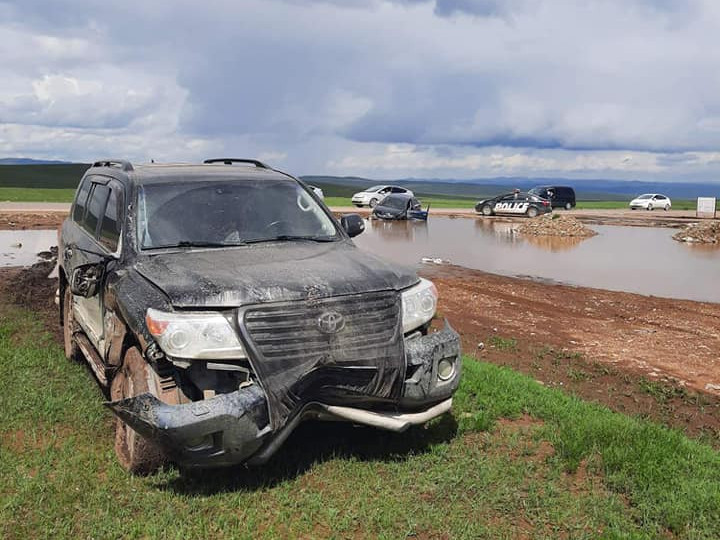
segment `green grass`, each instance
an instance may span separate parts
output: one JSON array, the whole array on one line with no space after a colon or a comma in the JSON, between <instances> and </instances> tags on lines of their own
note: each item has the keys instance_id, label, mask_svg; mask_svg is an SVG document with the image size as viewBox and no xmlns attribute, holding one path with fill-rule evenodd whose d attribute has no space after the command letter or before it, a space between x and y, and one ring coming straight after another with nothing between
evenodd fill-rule
<instances>
[{"instance_id":1,"label":"green grass","mask_svg":"<svg viewBox=\"0 0 720 540\"><path fill-rule=\"evenodd\" d=\"M0 187L0 202L6 201L17 202L72 202L75 194L75 189L32 188Z\"/></svg>"},{"instance_id":2,"label":"green grass","mask_svg":"<svg viewBox=\"0 0 720 540\"><path fill-rule=\"evenodd\" d=\"M191 538L325 537L394 538L414 537L511 538L522 536L589 538L652 538L669 533L688 538L716 538L720 525L720 455L709 447L656 424L618 414L538 384L517 372L466 358L462 385L456 396L452 415L401 435L338 424L303 424L268 465L250 470L244 467L182 475L174 467L147 478L130 477L117 465L112 448L113 422L87 369L68 362L31 312L0 306L0 383L3 393L0 411L0 537Z\"/></svg>"}]
</instances>

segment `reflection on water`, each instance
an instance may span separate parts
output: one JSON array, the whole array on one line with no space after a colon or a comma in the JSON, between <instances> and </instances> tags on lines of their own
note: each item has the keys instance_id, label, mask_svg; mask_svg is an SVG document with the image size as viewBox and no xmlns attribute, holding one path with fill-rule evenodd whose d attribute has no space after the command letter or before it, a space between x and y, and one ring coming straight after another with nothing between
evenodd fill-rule
<instances>
[{"instance_id":1,"label":"reflection on water","mask_svg":"<svg viewBox=\"0 0 720 540\"><path fill-rule=\"evenodd\" d=\"M37 254L57 245L57 231L53 230L28 230L26 231L0 231L0 267L21 266L28 266L38 261Z\"/></svg>"},{"instance_id":2,"label":"reflection on water","mask_svg":"<svg viewBox=\"0 0 720 540\"><path fill-rule=\"evenodd\" d=\"M587 237L570 237L548 236L523 236L523 239L537 247L553 252L564 251L570 250L578 246L585 240L587 240Z\"/></svg>"},{"instance_id":3,"label":"reflection on water","mask_svg":"<svg viewBox=\"0 0 720 540\"><path fill-rule=\"evenodd\" d=\"M578 285L660 296L720 302L720 247L685 245L671 239L674 230L665 228L602 226L592 227L600 234L590 238L536 237L519 235L513 231L516 223L482 219L452 219L432 216L428 223L368 221L366 233L354 239L357 245L393 261L418 267L423 257L440 258L462 266L505 275L531 276Z\"/></svg>"}]
</instances>

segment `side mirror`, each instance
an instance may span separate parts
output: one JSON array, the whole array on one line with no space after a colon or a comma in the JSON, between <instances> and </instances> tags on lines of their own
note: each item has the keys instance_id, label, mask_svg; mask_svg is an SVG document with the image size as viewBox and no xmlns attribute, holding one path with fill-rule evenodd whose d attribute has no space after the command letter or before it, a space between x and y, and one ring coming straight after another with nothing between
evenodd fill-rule
<instances>
[{"instance_id":1,"label":"side mirror","mask_svg":"<svg viewBox=\"0 0 720 540\"><path fill-rule=\"evenodd\" d=\"M360 215L356 214L348 214L343 216L342 216L340 221L341 225L346 232L351 238L356 236L362 233L365 229L365 224L363 219Z\"/></svg>"},{"instance_id":2,"label":"side mirror","mask_svg":"<svg viewBox=\"0 0 720 540\"><path fill-rule=\"evenodd\" d=\"M70 284L72 294L86 298L94 296L98 294L104 272L105 265L102 263L79 266L72 273Z\"/></svg>"}]
</instances>

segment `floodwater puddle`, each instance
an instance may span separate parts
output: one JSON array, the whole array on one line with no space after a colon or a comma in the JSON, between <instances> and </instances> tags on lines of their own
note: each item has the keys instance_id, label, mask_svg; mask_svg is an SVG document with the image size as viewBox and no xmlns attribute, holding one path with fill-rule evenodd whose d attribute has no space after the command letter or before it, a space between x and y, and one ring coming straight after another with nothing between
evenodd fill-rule
<instances>
[{"instance_id":1,"label":"floodwater puddle","mask_svg":"<svg viewBox=\"0 0 720 540\"><path fill-rule=\"evenodd\" d=\"M359 247L390 260L420 268L422 258L447 260L456 265L509 276L520 276L569 284L658 296L720 303L720 247L688 245L672 240L672 234L677 230L667 228L613 226L591 226L599 235L588 238L534 237L516 234L517 223L483 219L432 217L427 223L407 221L394 222L368 221L365 233L353 240Z\"/></svg>"},{"instance_id":2,"label":"floodwater puddle","mask_svg":"<svg viewBox=\"0 0 720 540\"><path fill-rule=\"evenodd\" d=\"M51 247L57 245L57 230L26 230L14 231L0 230L0 267L25 266L29 266L40 260L38 254L44 252L48 252Z\"/></svg>"}]
</instances>

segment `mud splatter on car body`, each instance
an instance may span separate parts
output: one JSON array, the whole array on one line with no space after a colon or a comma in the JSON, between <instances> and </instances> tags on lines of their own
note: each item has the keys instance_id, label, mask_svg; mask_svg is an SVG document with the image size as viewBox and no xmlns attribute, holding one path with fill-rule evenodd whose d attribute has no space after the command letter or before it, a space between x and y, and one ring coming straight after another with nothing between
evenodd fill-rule
<instances>
[{"instance_id":1,"label":"mud splatter on car body","mask_svg":"<svg viewBox=\"0 0 720 540\"><path fill-rule=\"evenodd\" d=\"M219 466L242 462L261 463L268 460L298 423L305 418L338 419L399 431L448 411L460 377L460 336L448 325L440 332L428 333L438 300L434 286L408 269L359 251L350 239L365 228L361 217L351 214L338 221L303 182L255 161L225 159L196 166L135 165L119 160L97 161L82 178L69 219L64 222L59 239L60 266L59 295L68 356L81 349L100 379L111 386L112 401L106 404L119 418L116 448L121 462L132 471L147 471L147 443L184 466Z\"/></svg>"}]
</instances>

